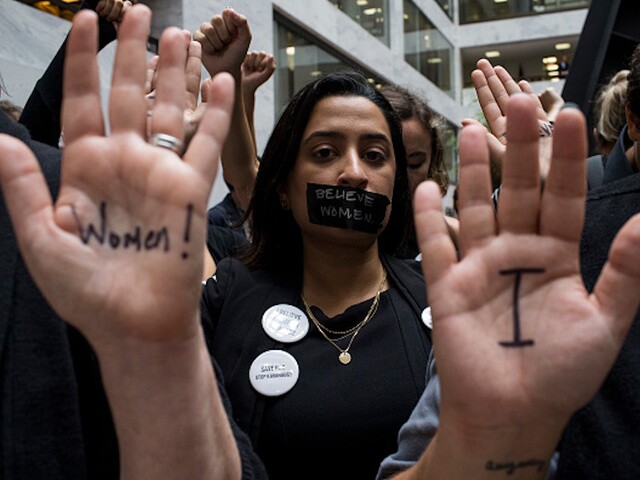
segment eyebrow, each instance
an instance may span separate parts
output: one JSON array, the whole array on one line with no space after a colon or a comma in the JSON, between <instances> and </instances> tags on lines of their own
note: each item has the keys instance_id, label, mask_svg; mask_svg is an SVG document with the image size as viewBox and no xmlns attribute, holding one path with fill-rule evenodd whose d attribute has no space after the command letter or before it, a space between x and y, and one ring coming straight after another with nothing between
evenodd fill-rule
<instances>
[{"instance_id":1,"label":"eyebrow","mask_svg":"<svg viewBox=\"0 0 640 480\"><path fill-rule=\"evenodd\" d=\"M343 139L347 137L343 133L336 131L315 131L303 140L302 144L305 144L315 138L321 137L326 138L334 138ZM388 137L384 134L380 133L367 133L360 136L361 139L372 140L382 140L390 145L392 144Z\"/></svg>"}]
</instances>

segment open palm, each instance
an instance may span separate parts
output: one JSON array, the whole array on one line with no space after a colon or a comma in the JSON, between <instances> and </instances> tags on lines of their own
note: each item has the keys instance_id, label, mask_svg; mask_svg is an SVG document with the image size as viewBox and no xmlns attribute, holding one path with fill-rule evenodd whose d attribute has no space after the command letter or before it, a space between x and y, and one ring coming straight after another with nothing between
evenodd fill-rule
<instances>
[{"instance_id":1,"label":"open palm","mask_svg":"<svg viewBox=\"0 0 640 480\"><path fill-rule=\"evenodd\" d=\"M574 411L586 404L599 387L617 355L640 299L640 262L637 255L640 241L640 216L622 230L612 248L608 262L592 295L586 292L579 272L579 242L584 214L586 139L584 117L577 111L565 110L559 116L554 133L552 166L541 196L537 164L539 136L535 102L529 96L513 95L506 109L509 133L497 219L491 202L485 130L475 126L464 128L460 141L460 261L441 220L438 190L432 185L422 185L416 195L416 220L434 321L434 346L442 390L441 424L453 423L466 429L495 430L515 427L542 428L556 425L559 432Z\"/></svg>"},{"instance_id":2,"label":"open palm","mask_svg":"<svg viewBox=\"0 0 640 480\"><path fill-rule=\"evenodd\" d=\"M95 24L91 13L83 13L75 22L70 36L65 71L63 118L66 144L63 158L60 194L54 205L33 154L20 142L4 137L0 141L0 178L20 247L31 274L47 299L61 317L80 329L95 346L96 340L114 338L169 339L192 335L198 325L198 303L205 231L205 209L211 186L215 177L218 154L227 132L233 99L233 80L227 75L218 76L211 88L207 111L198 131L182 159L171 150L154 146L146 141L147 114L144 96L146 37L149 27L150 11L144 7L130 9L121 26L109 106L110 135L106 137L100 105ZM185 137L183 122L186 50L179 29L167 29L161 39L156 101L152 113L151 134L166 134L181 140Z\"/></svg>"}]
</instances>

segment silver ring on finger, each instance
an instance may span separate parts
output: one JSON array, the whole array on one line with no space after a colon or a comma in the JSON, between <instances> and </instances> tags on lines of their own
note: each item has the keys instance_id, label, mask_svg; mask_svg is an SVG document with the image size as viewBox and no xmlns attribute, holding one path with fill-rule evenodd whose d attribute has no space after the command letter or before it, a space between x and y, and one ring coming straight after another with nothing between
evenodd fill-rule
<instances>
[{"instance_id":1,"label":"silver ring on finger","mask_svg":"<svg viewBox=\"0 0 640 480\"><path fill-rule=\"evenodd\" d=\"M184 143L179 139L173 136L167 134L161 133L158 133L150 135L149 142L152 145L168 149L181 156L183 152Z\"/></svg>"}]
</instances>

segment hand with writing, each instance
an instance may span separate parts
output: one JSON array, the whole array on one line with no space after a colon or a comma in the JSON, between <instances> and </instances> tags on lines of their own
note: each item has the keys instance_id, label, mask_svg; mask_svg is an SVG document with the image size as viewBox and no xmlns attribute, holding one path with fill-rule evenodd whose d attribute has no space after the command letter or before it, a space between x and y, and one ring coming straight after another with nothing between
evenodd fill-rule
<instances>
[{"instance_id":1,"label":"hand with writing","mask_svg":"<svg viewBox=\"0 0 640 480\"><path fill-rule=\"evenodd\" d=\"M472 79L478 100L490 130L487 134L487 139L490 151L490 158L498 175L501 170L506 149L507 137L507 106L512 95L519 93L526 93L536 100L536 116L539 126L539 136L544 139L539 143L540 151L539 159L540 171L543 180L548 172L551 152L551 139L552 127L549 122L548 116L530 84L525 80L516 83L507 70L500 66L493 66L487 59L482 59L477 62L477 68L472 73ZM478 123L470 118L462 121L463 126Z\"/></svg>"},{"instance_id":2,"label":"hand with writing","mask_svg":"<svg viewBox=\"0 0 640 480\"><path fill-rule=\"evenodd\" d=\"M184 120L184 145L188 146L197 129L206 109L207 90L210 85L211 79L207 79L202 85L202 103L198 102L201 86L201 74L202 70L201 55L202 51L200 43L191 40L191 34L184 29L183 34L187 51L187 57L184 70L186 81L185 99L183 116ZM145 95L149 117L148 126L151 127L151 116L155 102L158 73L158 56L154 56L148 61L145 84Z\"/></svg>"},{"instance_id":3,"label":"hand with writing","mask_svg":"<svg viewBox=\"0 0 640 480\"><path fill-rule=\"evenodd\" d=\"M202 62L209 74L214 75L220 72L229 72L239 85L241 78L241 67L245 59L252 37L246 17L229 8L225 8L220 15L213 16L211 20L202 24L194 34L194 40L202 44Z\"/></svg>"},{"instance_id":4,"label":"hand with writing","mask_svg":"<svg viewBox=\"0 0 640 480\"><path fill-rule=\"evenodd\" d=\"M119 29L109 106L110 135L106 135L101 109L100 86L96 53L97 15L86 9L76 15L68 38L62 113L66 144L63 154L59 197L53 202L38 163L29 149L16 138L0 135L0 184L22 256L36 284L58 315L82 332L95 351L117 433L120 469L123 478L177 480L187 478L241 478L239 452L220 395L200 324L199 305L206 223L206 206L215 175L218 156L227 133L233 100L233 79L226 73L213 78L205 115L191 143L181 159L175 151L184 137L185 64L187 52L182 31L169 27L160 38L156 94L148 142L146 129L147 107L144 96L146 45L152 11L142 4L129 9Z\"/></svg>"},{"instance_id":5,"label":"hand with writing","mask_svg":"<svg viewBox=\"0 0 640 480\"><path fill-rule=\"evenodd\" d=\"M430 472L436 478L495 478L496 471L512 470L520 478L543 478L546 465L570 416L589 401L600 386L616 358L640 300L640 215L623 227L611 249L609 259L591 296L586 292L579 269L580 239L584 215L586 139L586 123L580 111L566 108L559 114L554 132L552 164L542 193L537 165L539 134L537 104L530 96L513 95L506 108L508 133L500 203L496 217L490 197L489 158L485 130L475 126L464 127L460 137L459 234L459 258L442 219L441 196L435 183L421 183L415 195L415 219L433 318L434 352L441 388L438 431L417 466L398 478L413 478Z\"/></svg>"},{"instance_id":6,"label":"hand with writing","mask_svg":"<svg viewBox=\"0 0 640 480\"><path fill-rule=\"evenodd\" d=\"M36 282L59 315L81 330L94 346L125 337L157 341L191 336L199 329L198 304L206 223L205 209L216 172L216 161L227 131L233 99L233 83L227 74L214 79L203 120L182 160L174 151L147 143L147 114L144 96L146 44L150 14L146 7L132 8L121 26L109 105L110 135L106 136L101 109L94 26L91 16L83 13L74 24L69 41L65 71L63 117L66 144L62 164L62 182L59 196L53 205L32 153L14 139L3 137L0 149L0 179L22 252ZM184 139L185 65L187 58L183 32L169 28L162 36L150 133Z\"/></svg>"}]
</instances>

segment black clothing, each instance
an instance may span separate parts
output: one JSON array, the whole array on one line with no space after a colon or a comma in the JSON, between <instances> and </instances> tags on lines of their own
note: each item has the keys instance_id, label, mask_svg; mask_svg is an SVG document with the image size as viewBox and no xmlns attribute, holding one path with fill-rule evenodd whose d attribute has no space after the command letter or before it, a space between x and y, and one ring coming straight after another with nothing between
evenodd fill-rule
<instances>
[{"instance_id":1,"label":"black clothing","mask_svg":"<svg viewBox=\"0 0 640 480\"><path fill-rule=\"evenodd\" d=\"M248 246L249 240L240 232L230 228L213 224L209 219L207 230L207 248L212 257L217 264L224 258L233 256L239 253Z\"/></svg>"},{"instance_id":2,"label":"black clothing","mask_svg":"<svg viewBox=\"0 0 640 480\"><path fill-rule=\"evenodd\" d=\"M576 413L565 430L561 444L557 479L615 479L619 480L640 478L640 401L640 312L638 312L615 364L601 388L588 405ZM614 237L628 219L640 211L640 174L634 174L590 192L587 198L586 216L581 246L581 265L583 278L587 289L591 292L607 258L609 249Z\"/></svg>"},{"instance_id":3,"label":"black clothing","mask_svg":"<svg viewBox=\"0 0 640 480\"><path fill-rule=\"evenodd\" d=\"M602 183L603 185L616 181L634 173L634 172L626 155L626 151L634 144L627 134L627 126L625 125L621 131L617 141L609 155L605 157L603 161L604 165L604 169Z\"/></svg>"},{"instance_id":4,"label":"black clothing","mask_svg":"<svg viewBox=\"0 0 640 480\"><path fill-rule=\"evenodd\" d=\"M382 294L377 313L359 333L350 350L352 362L345 366L339 362L337 349L324 339L312 323L306 336L297 342L284 344L270 338L261 327L262 315L270 306L287 303L305 312L300 296L301 278L289 278L263 270L250 271L236 259L224 259L217 268L216 280L210 279L206 284L201 307L208 346L223 371L236 420L244 430L249 432L271 478L374 478L381 460L395 449L398 430L409 415L424 389L427 363L431 348L430 333L421 320L420 314L427 305L424 282L418 263L382 256L392 289ZM288 392L278 397L267 397L257 393L250 384L249 369L257 355L272 349L280 349L292 354L301 369L297 384ZM311 307L318 319L334 330L346 330L364 319L372 300L351 307L329 320L317 308ZM348 338L338 343L345 349Z\"/></svg>"},{"instance_id":5,"label":"black clothing","mask_svg":"<svg viewBox=\"0 0 640 480\"><path fill-rule=\"evenodd\" d=\"M67 39L65 40L42 76L37 82L30 96L25 105L19 120L21 124L25 125L30 133L32 139L57 148L61 131L61 113L63 86L63 76ZM98 22L99 28L98 49L100 50L116 39L116 31L112 23L100 17ZM84 1L81 8L95 10L98 0Z\"/></svg>"}]
</instances>

